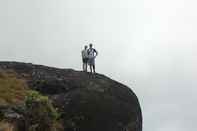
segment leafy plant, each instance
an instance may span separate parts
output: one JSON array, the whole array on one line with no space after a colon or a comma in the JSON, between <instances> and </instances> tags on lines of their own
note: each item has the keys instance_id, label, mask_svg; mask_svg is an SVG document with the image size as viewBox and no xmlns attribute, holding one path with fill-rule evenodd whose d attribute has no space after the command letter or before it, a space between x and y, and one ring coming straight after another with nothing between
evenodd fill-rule
<instances>
[{"instance_id":1,"label":"leafy plant","mask_svg":"<svg viewBox=\"0 0 197 131\"><path fill-rule=\"evenodd\" d=\"M31 91L28 91L25 103L27 108L28 109L36 111L38 113L37 116L39 115L43 116L43 115L48 117L52 119L52 120L56 120L59 116L57 112L51 103L47 96L44 96L39 93L40 92L29 90Z\"/></svg>"}]
</instances>

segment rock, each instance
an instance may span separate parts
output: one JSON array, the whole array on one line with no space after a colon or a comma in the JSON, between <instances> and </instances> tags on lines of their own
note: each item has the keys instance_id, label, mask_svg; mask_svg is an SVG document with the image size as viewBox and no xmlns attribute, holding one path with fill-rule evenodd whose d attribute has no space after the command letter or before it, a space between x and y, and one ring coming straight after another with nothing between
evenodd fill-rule
<instances>
[{"instance_id":1,"label":"rock","mask_svg":"<svg viewBox=\"0 0 197 131\"><path fill-rule=\"evenodd\" d=\"M20 107L3 106L2 106L0 106L0 114L2 115L1 118L3 120L0 120L0 131L8 131L6 130L12 131L16 131L20 130L21 131L26 131L24 130L25 128L25 124L24 115L20 113Z\"/></svg>"},{"instance_id":2,"label":"rock","mask_svg":"<svg viewBox=\"0 0 197 131\"><path fill-rule=\"evenodd\" d=\"M99 74L92 75L90 74L70 69L60 69L38 65L28 64L24 63L10 62L0 62L0 68L3 70L11 70L16 72L20 78L24 79L32 90L36 90L43 94L48 96L61 115L61 119L63 120L65 131L127 131L142 131L142 115L140 105L136 95L135 95L131 89L126 86L103 75Z\"/></svg>"},{"instance_id":3,"label":"rock","mask_svg":"<svg viewBox=\"0 0 197 131\"><path fill-rule=\"evenodd\" d=\"M0 106L0 111L2 115L3 113L3 117L7 119L8 120L12 120L19 119L23 117L22 114L18 113L15 108L17 107L4 106Z\"/></svg>"}]
</instances>

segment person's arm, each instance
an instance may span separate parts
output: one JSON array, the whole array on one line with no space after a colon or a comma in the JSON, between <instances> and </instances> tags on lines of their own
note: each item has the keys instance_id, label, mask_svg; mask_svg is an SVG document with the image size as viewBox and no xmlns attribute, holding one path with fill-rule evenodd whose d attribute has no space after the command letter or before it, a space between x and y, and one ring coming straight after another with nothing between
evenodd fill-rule
<instances>
[{"instance_id":1,"label":"person's arm","mask_svg":"<svg viewBox=\"0 0 197 131\"><path fill-rule=\"evenodd\" d=\"M89 56L90 51L88 48L87 53Z\"/></svg>"},{"instance_id":2,"label":"person's arm","mask_svg":"<svg viewBox=\"0 0 197 131\"><path fill-rule=\"evenodd\" d=\"M98 56L98 52L95 48L94 51L96 54L96 56Z\"/></svg>"},{"instance_id":3,"label":"person's arm","mask_svg":"<svg viewBox=\"0 0 197 131\"><path fill-rule=\"evenodd\" d=\"M82 50L81 53L82 58L84 58L84 52Z\"/></svg>"}]
</instances>

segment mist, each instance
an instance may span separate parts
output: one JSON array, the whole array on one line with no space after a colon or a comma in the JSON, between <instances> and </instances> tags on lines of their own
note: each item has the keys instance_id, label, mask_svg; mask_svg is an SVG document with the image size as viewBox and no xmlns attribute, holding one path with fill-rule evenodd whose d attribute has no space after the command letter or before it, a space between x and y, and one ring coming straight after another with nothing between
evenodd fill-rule
<instances>
[{"instance_id":1,"label":"mist","mask_svg":"<svg viewBox=\"0 0 197 131\"><path fill-rule=\"evenodd\" d=\"M96 60L96 71L123 83L128 86L135 92L139 99L142 108L143 116L143 131L181 131L196 130L197 126L195 123L197 119L197 106L194 104L197 102L196 89L197 84L196 80L197 76L197 55L196 51L197 47L197 17L196 10L197 1L193 0L140 0L136 1L130 0L60 0L22 0L18 1L10 0L0 1L0 61L15 61L28 62L36 64L40 64L62 68L71 68L77 70L82 70L81 51L84 46L93 43L94 48L98 49L99 55Z\"/></svg>"}]
</instances>

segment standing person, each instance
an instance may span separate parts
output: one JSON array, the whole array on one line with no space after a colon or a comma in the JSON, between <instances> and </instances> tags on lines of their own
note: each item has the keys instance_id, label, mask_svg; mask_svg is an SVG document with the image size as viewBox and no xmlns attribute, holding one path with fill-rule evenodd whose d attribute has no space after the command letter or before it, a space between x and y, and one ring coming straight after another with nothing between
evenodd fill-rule
<instances>
[{"instance_id":1,"label":"standing person","mask_svg":"<svg viewBox=\"0 0 197 131\"><path fill-rule=\"evenodd\" d=\"M90 71L91 73L95 73L95 59L98 54L99 53L95 50L97 49L94 49L92 44L90 42L88 52L88 59L89 57L88 63L90 67Z\"/></svg>"},{"instance_id":2,"label":"standing person","mask_svg":"<svg viewBox=\"0 0 197 131\"><path fill-rule=\"evenodd\" d=\"M88 58L88 46L86 45L85 44L84 48L81 53L82 57L83 67L83 71L87 72L87 68Z\"/></svg>"}]
</instances>

